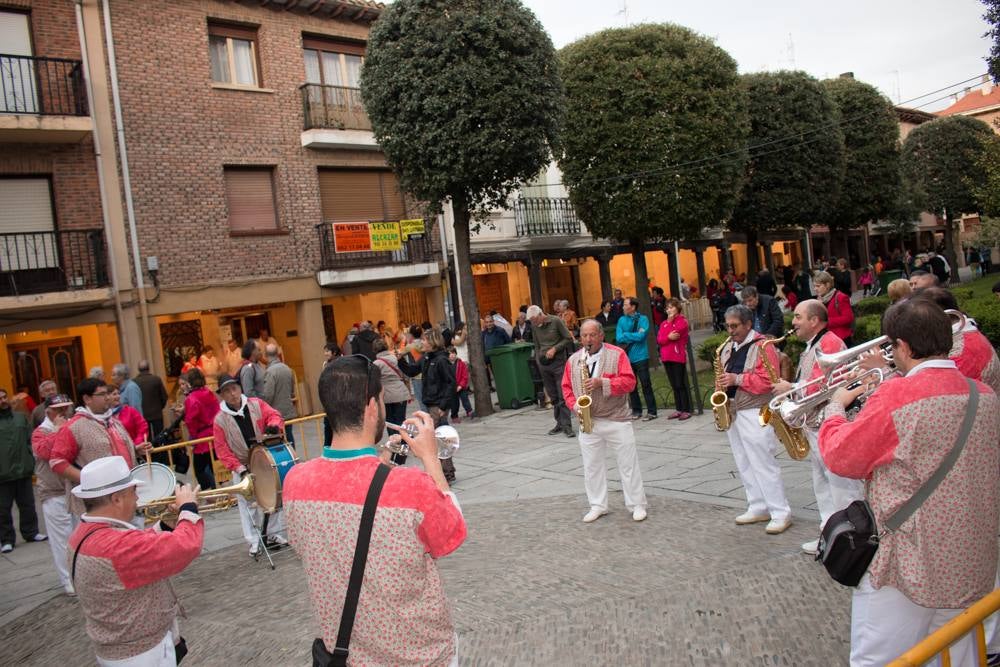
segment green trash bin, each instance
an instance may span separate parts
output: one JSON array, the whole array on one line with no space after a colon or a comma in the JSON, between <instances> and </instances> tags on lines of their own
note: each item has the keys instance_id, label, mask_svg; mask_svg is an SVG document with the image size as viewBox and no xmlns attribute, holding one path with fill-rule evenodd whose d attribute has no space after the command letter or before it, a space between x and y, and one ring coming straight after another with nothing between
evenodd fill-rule
<instances>
[{"instance_id":1,"label":"green trash bin","mask_svg":"<svg viewBox=\"0 0 1000 667\"><path fill-rule=\"evenodd\" d=\"M881 274L879 274L878 278L881 289L881 294L883 295L887 294L888 286L890 282L903 277L903 272L900 270L883 270Z\"/></svg>"},{"instance_id":2,"label":"green trash bin","mask_svg":"<svg viewBox=\"0 0 1000 667\"><path fill-rule=\"evenodd\" d=\"M518 342L495 347L488 352L492 368L499 402L501 409L517 409L532 402L535 396L534 386L528 365L534 350L534 345L530 343Z\"/></svg>"}]
</instances>

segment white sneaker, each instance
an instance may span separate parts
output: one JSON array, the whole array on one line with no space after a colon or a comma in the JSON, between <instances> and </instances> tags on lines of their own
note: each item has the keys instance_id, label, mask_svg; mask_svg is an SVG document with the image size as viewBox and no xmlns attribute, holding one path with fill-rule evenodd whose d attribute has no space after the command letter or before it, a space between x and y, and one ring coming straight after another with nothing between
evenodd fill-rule
<instances>
[{"instance_id":1,"label":"white sneaker","mask_svg":"<svg viewBox=\"0 0 1000 667\"><path fill-rule=\"evenodd\" d=\"M819 539L804 543L801 546L802 551L810 555L817 555L818 551L818 540Z\"/></svg>"},{"instance_id":2,"label":"white sneaker","mask_svg":"<svg viewBox=\"0 0 1000 667\"><path fill-rule=\"evenodd\" d=\"M766 514L760 515L748 511L734 518L737 525L745 525L762 522L770 521L770 515Z\"/></svg>"},{"instance_id":3,"label":"white sneaker","mask_svg":"<svg viewBox=\"0 0 1000 667\"><path fill-rule=\"evenodd\" d=\"M595 521L599 518L607 514L608 512L607 510L603 510L599 508L592 507L588 513L582 519L584 523L590 523Z\"/></svg>"},{"instance_id":4,"label":"white sneaker","mask_svg":"<svg viewBox=\"0 0 1000 667\"><path fill-rule=\"evenodd\" d=\"M8 553L12 552L13 548L13 544L3 544L0 548L0 553Z\"/></svg>"},{"instance_id":5,"label":"white sneaker","mask_svg":"<svg viewBox=\"0 0 1000 667\"><path fill-rule=\"evenodd\" d=\"M31 541L36 542L41 542L46 541L48 540L48 536L46 534L38 533L37 533Z\"/></svg>"},{"instance_id":6,"label":"white sneaker","mask_svg":"<svg viewBox=\"0 0 1000 667\"><path fill-rule=\"evenodd\" d=\"M267 541L269 546L287 546L288 542L286 538L280 535L275 534L268 536Z\"/></svg>"},{"instance_id":7,"label":"white sneaker","mask_svg":"<svg viewBox=\"0 0 1000 667\"><path fill-rule=\"evenodd\" d=\"M249 549L249 555L254 558L259 553L260 547L259 541L251 545Z\"/></svg>"},{"instance_id":8,"label":"white sneaker","mask_svg":"<svg viewBox=\"0 0 1000 667\"><path fill-rule=\"evenodd\" d=\"M76 597L77 595L74 587L71 583L64 586L64 590L67 596L72 597Z\"/></svg>"},{"instance_id":9,"label":"white sneaker","mask_svg":"<svg viewBox=\"0 0 1000 667\"><path fill-rule=\"evenodd\" d=\"M791 516L782 521L773 518L767 525L765 529L766 533L774 535L782 533L792 525L792 521Z\"/></svg>"},{"instance_id":10,"label":"white sneaker","mask_svg":"<svg viewBox=\"0 0 1000 667\"><path fill-rule=\"evenodd\" d=\"M638 506L633 511L633 520L637 522L645 520L647 517L647 512L644 507Z\"/></svg>"}]
</instances>

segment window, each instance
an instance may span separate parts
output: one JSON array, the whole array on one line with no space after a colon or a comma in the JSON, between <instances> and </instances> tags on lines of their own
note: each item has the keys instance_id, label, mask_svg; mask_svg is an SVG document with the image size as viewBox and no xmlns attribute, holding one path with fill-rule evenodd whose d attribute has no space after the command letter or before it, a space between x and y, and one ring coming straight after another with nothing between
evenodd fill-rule
<instances>
[{"instance_id":1,"label":"window","mask_svg":"<svg viewBox=\"0 0 1000 667\"><path fill-rule=\"evenodd\" d=\"M229 212L229 224L231 233L238 234L272 233L278 231L274 189L274 171L272 167L224 167L226 194Z\"/></svg>"},{"instance_id":2,"label":"window","mask_svg":"<svg viewBox=\"0 0 1000 667\"><path fill-rule=\"evenodd\" d=\"M257 30L253 28L209 23L208 28L212 80L217 83L251 87L260 87L260 80L257 53Z\"/></svg>"},{"instance_id":3,"label":"window","mask_svg":"<svg viewBox=\"0 0 1000 667\"><path fill-rule=\"evenodd\" d=\"M364 45L313 38L303 37L303 44L307 83L359 89L359 77L364 55Z\"/></svg>"},{"instance_id":4,"label":"window","mask_svg":"<svg viewBox=\"0 0 1000 667\"><path fill-rule=\"evenodd\" d=\"M394 173L390 171L321 169L319 173L319 182L323 220L327 222L348 222L382 220L391 221L403 219L407 216L404 197L401 193Z\"/></svg>"}]
</instances>

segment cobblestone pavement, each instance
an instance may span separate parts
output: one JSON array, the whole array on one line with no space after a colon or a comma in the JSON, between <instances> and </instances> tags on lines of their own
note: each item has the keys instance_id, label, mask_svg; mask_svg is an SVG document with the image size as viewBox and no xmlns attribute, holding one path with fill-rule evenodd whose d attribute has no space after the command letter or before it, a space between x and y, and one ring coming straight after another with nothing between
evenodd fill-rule
<instances>
[{"instance_id":1,"label":"cobblestone pavement","mask_svg":"<svg viewBox=\"0 0 1000 667\"><path fill-rule=\"evenodd\" d=\"M661 419L636 425L640 462L650 504L649 519L635 524L624 508L616 471L611 470L611 514L588 526L579 521L587 509L577 440L548 434L552 413L528 408L457 425L464 441L456 460L459 481L455 486L469 525L469 539L459 550L439 563L453 608L463 664L558 665L827 665L847 662L850 596L799 550L799 544L815 536L818 520L811 488L809 464L778 455L796 524L782 536L766 536L761 525L737 528L732 520L746 505L726 438L715 431L710 413L682 423ZM190 618L181 626L192 650L185 665L307 665L308 647L314 632L300 564L293 553L281 554L274 572L248 558L235 511L209 516L205 553L174 581ZM77 603L61 595L46 544L21 545L0 561L0 665L85 664L89 652ZM308 451L316 456L319 447L313 438Z\"/></svg>"}]
</instances>

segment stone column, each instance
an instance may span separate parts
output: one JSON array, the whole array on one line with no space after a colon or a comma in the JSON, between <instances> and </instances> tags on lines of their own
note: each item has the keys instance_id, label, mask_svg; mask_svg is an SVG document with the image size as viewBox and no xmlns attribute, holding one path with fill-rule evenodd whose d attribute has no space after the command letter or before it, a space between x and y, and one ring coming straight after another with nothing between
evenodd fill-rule
<instances>
[{"instance_id":1,"label":"stone column","mask_svg":"<svg viewBox=\"0 0 1000 667\"><path fill-rule=\"evenodd\" d=\"M677 256L673 242L662 248L667 257L669 281L669 291L672 296L679 299L681 296L678 273Z\"/></svg>"},{"instance_id":2,"label":"stone column","mask_svg":"<svg viewBox=\"0 0 1000 667\"><path fill-rule=\"evenodd\" d=\"M541 265L542 259L533 253L529 253L527 258L519 260L526 266L528 271L530 295L532 304L540 307L545 311L545 306L543 303L543 289Z\"/></svg>"},{"instance_id":3,"label":"stone column","mask_svg":"<svg viewBox=\"0 0 1000 667\"><path fill-rule=\"evenodd\" d=\"M302 414L310 414L323 410L319 400L318 389L319 376L323 366L323 350L325 339L321 299L315 298L296 302L296 314L298 339L305 376L298 378L299 384L297 390L302 392L300 407Z\"/></svg>"},{"instance_id":4,"label":"stone column","mask_svg":"<svg viewBox=\"0 0 1000 667\"><path fill-rule=\"evenodd\" d=\"M721 247L720 251L721 259L720 264L722 275L725 276L732 268L730 260L730 246L728 241L723 240L721 243Z\"/></svg>"},{"instance_id":5,"label":"stone column","mask_svg":"<svg viewBox=\"0 0 1000 667\"><path fill-rule=\"evenodd\" d=\"M612 299L613 287L611 277L610 268L611 254L599 254L594 256L598 263L600 283L601 287L602 300L608 300Z\"/></svg>"},{"instance_id":6,"label":"stone column","mask_svg":"<svg viewBox=\"0 0 1000 667\"><path fill-rule=\"evenodd\" d=\"M694 249L696 260L699 296L706 296L707 282L704 259L704 250L699 248Z\"/></svg>"}]
</instances>

